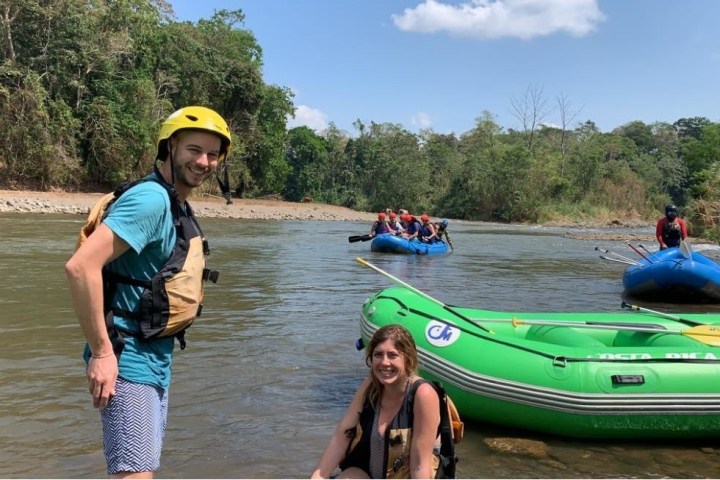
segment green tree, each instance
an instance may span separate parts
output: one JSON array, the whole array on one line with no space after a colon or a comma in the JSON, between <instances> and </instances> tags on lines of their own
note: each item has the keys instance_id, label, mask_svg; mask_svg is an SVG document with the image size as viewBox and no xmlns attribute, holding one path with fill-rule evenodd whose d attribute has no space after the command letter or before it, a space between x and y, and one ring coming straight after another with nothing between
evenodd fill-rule
<instances>
[{"instance_id":1,"label":"green tree","mask_svg":"<svg viewBox=\"0 0 720 480\"><path fill-rule=\"evenodd\" d=\"M684 138L691 137L697 140L699 140L703 128L710 125L712 123L707 117L695 117L687 118L683 117L672 124L677 129L677 133L680 138Z\"/></svg>"},{"instance_id":2,"label":"green tree","mask_svg":"<svg viewBox=\"0 0 720 480\"><path fill-rule=\"evenodd\" d=\"M292 94L288 89L274 86L268 86L263 89L262 101L256 116L256 126L250 133L250 140L245 148L244 159L249 168L255 183L254 188L260 194L280 193L284 191L287 179L292 172L292 168L288 163L286 157L287 135L286 125L288 115L292 114L294 109L290 98Z\"/></svg>"},{"instance_id":3,"label":"green tree","mask_svg":"<svg viewBox=\"0 0 720 480\"><path fill-rule=\"evenodd\" d=\"M286 199L294 201L299 201L305 197L310 197L318 201L325 201L323 192L330 186L326 180L330 174L327 141L308 127L303 126L294 128L288 132L287 163L292 167L292 174L288 177L286 185Z\"/></svg>"},{"instance_id":4,"label":"green tree","mask_svg":"<svg viewBox=\"0 0 720 480\"><path fill-rule=\"evenodd\" d=\"M718 194L713 191L716 167L720 162L720 123L712 123L702 127L698 139L688 135L682 139L681 150L683 159L689 172L689 184L690 194L692 198L714 199Z\"/></svg>"},{"instance_id":5,"label":"green tree","mask_svg":"<svg viewBox=\"0 0 720 480\"><path fill-rule=\"evenodd\" d=\"M451 194L452 179L460 174L464 160L464 156L459 150L459 139L453 134L440 134L430 131L421 132L421 153L428 164L431 188L427 198L435 214L443 216L447 213L438 207L442 199Z\"/></svg>"}]
</instances>

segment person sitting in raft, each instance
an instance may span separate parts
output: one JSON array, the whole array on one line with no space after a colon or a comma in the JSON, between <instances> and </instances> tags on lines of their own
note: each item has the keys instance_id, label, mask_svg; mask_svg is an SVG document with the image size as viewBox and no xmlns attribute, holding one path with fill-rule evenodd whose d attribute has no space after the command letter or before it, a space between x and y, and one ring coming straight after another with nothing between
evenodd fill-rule
<instances>
[{"instance_id":1,"label":"person sitting in raft","mask_svg":"<svg viewBox=\"0 0 720 480\"><path fill-rule=\"evenodd\" d=\"M430 218L426 213L420 216L421 226L419 236L420 240L424 243L432 243L438 241L436 231L433 223L430 222Z\"/></svg>"},{"instance_id":2,"label":"person sitting in raft","mask_svg":"<svg viewBox=\"0 0 720 480\"><path fill-rule=\"evenodd\" d=\"M360 385L343 417L339 422L311 478L329 478L338 465L342 471L334 478L434 478L439 465L439 456L434 449L439 448L440 400L433 386L417 376L418 361L416 345L409 331L400 325L386 325L376 331L366 349L366 364L370 369L368 377Z\"/></svg>"},{"instance_id":3,"label":"person sitting in raft","mask_svg":"<svg viewBox=\"0 0 720 480\"><path fill-rule=\"evenodd\" d=\"M670 247L675 247L679 246L681 241L687 238L687 228L684 220L678 217L678 211L676 205L670 204L665 207L665 216L658 221L656 227L656 237L660 245L660 251Z\"/></svg>"},{"instance_id":4,"label":"person sitting in raft","mask_svg":"<svg viewBox=\"0 0 720 480\"><path fill-rule=\"evenodd\" d=\"M392 210L389 214L389 220L388 224L390 229L390 233L392 233L395 235L400 235L405 232L405 229L397 218L397 215Z\"/></svg>"},{"instance_id":5,"label":"person sitting in raft","mask_svg":"<svg viewBox=\"0 0 720 480\"><path fill-rule=\"evenodd\" d=\"M376 221L372 224L371 228L370 233L371 238L376 236L382 234L390 233L390 228L387 222L386 217L386 213L380 212Z\"/></svg>"},{"instance_id":6,"label":"person sitting in raft","mask_svg":"<svg viewBox=\"0 0 720 480\"><path fill-rule=\"evenodd\" d=\"M448 234L447 228L449 223L447 219L443 219L442 221L435 223L435 227L436 233L438 240L442 241L444 236L446 238L448 243L450 243L449 232Z\"/></svg>"},{"instance_id":7,"label":"person sitting in raft","mask_svg":"<svg viewBox=\"0 0 720 480\"><path fill-rule=\"evenodd\" d=\"M406 224L405 231L402 235L402 237L411 241L419 240L419 236L421 228L421 224L412 214L406 214L401 217Z\"/></svg>"}]
</instances>

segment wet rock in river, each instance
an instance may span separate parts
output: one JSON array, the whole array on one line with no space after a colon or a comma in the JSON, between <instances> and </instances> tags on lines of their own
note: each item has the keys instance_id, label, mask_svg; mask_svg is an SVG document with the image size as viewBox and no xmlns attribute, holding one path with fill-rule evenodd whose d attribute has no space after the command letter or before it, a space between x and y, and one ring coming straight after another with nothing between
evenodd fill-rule
<instances>
[{"instance_id":1,"label":"wet rock in river","mask_svg":"<svg viewBox=\"0 0 720 480\"><path fill-rule=\"evenodd\" d=\"M492 451L500 453L505 453L526 456L539 459L543 458L547 458L547 452L548 448L546 444L542 442L528 439L508 438L486 438L484 441L485 445Z\"/></svg>"}]
</instances>

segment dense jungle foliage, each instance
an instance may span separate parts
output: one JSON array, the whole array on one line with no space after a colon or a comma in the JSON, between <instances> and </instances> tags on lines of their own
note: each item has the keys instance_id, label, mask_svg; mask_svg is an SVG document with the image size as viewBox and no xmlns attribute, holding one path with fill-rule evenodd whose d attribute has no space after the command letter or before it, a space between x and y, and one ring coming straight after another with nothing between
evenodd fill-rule
<instances>
[{"instance_id":1,"label":"dense jungle foliage","mask_svg":"<svg viewBox=\"0 0 720 480\"><path fill-rule=\"evenodd\" d=\"M181 106L197 104L213 108L227 119L234 133L234 148L220 175L228 175L237 196L255 197L277 195L291 201L310 200L374 212L387 207L463 219L511 222L659 217L666 202L678 204L694 234L720 240L720 124L703 117L680 118L673 123L634 121L602 133L591 120L581 121L567 97L546 98L541 88L531 86L508 103L521 129L504 129L490 111L479 112L474 129L460 134L443 134L428 130L415 134L398 124L355 121L352 135L332 125L320 134L306 127L287 129L287 118L294 113L293 94L287 87L265 84L262 74L262 47L244 23L244 12L223 10L195 23L176 21L170 5L163 0L0 0L0 29L4 59L0 67L0 170L6 188L107 189L148 172L155 158L155 136L162 119ZM203 188L211 194L214 184Z\"/></svg>"}]
</instances>

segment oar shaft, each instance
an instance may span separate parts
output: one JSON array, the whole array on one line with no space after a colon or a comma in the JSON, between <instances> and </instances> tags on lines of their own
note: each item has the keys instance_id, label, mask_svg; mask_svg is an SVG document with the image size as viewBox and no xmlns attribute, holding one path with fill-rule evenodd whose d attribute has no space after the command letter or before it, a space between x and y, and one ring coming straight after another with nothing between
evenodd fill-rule
<instances>
[{"instance_id":1,"label":"oar shaft","mask_svg":"<svg viewBox=\"0 0 720 480\"><path fill-rule=\"evenodd\" d=\"M637 263L635 260L615 252L611 251L607 249L602 249L596 246L595 249L596 251L600 251L604 253L615 255L617 258L630 262Z\"/></svg>"},{"instance_id":2,"label":"oar shaft","mask_svg":"<svg viewBox=\"0 0 720 480\"><path fill-rule=\"evenodd\" d=\"M419 290L413 287L407 283L399 279L359 257L355 259L360 264L370 268L379 273L387 277L418 295L443 307L447 311L464 320L488 332L490 331L482 326L477 324L464 315L456 311L442 302Z\"/></svg>"},{"instance_id":3,"label":"oar shaft","mask_svg":"<svg viewBox=\"0 0 720 480\"><path fill-rule=\"evenodd\" d=\"M410 290L419 295L431 301L440 305L445 306L445 304L425 293L417 289L387 272L381 269L361 258L357 256L356 261L361 264L372 269L381 274L389 278L395 282Z\"/></svg>"},{"instance_id":4,"label":"oar shaft","mask_svg":"<svg viewBox=\"0 0 720 480\"><path fill-rule=\"evenodd\" d=\"M604 260L613 261L618 263L622 263L628 265L633 265L637 266L638 264L637 262L633 261L626 260L613 258L601 255L598 257Z\"/></svg>"},{"instance_id":5,"label":"oar shaft","mask_svg":"<svg viewBox=\"0 0 720 480\"><path fill-rule=\"evenodd\" d=\"M510 323L515 327L519 325L544 325L577 328L605 329L609 330L620 331L646 332L656 334L665 334L686 336L693 339L710 346L720 346L720 326L714 325L701 324L682 331L663 329L665 327L657 326L660 328L650 328L598 323L594 324L568 322L536 320L526 321L515 318L510 320L488 319L473 319L476 321L503 322Z\"/></svg>"},{"instance_id":6,"label":"oar shaft","mask_svg":"<svg viewBox=\"0 0 720 480\"><path fill-rule=\"evenodd\" d=\"M702 325L704 323L682 318L674 315L663 312L653 310L635 305L629 304L623 301L621 304L621 308L627 308L634 311L644 312L649 313L666 318L690 325Z\"/></svg>"},{"instance_id":7,"label":"oar shaft","mask_svg":"<svg viewBox=\"0 0 720 480\"><path fill-rule=\"evenodd\" d=\"M627 245L643 258L650 263L654 263L646 256L639 250L630 243L628 241Z\"/></svg>"},{"instance_id":8,"label":"oar shaft","mask_svg":"<svg viewBox=\"0 0 720 480\"><path fill-rule=\"evenodd\" d=\"M649 251L643 244L639 244L637 245L641 248L651 256L654 258L655 258L655 254L654 253Z\"/></svg>"},{"instance_id":9,"label":"oar shaft","mask_svg":"<svg viewBox=\"0 0 720 480\"><path fill-rule=\"evenodd\" d=\"M569 322L545 320L522 320L513 317L509 320L501 319L473 318L474 321L501 323L512 323L513 326L524 325L538 325L579 328L583 328L630 331L634 331L656 333L681 333L668 330L661 326L654 327L632 326L605 323Z\"/></svg>"}]
</instances>

